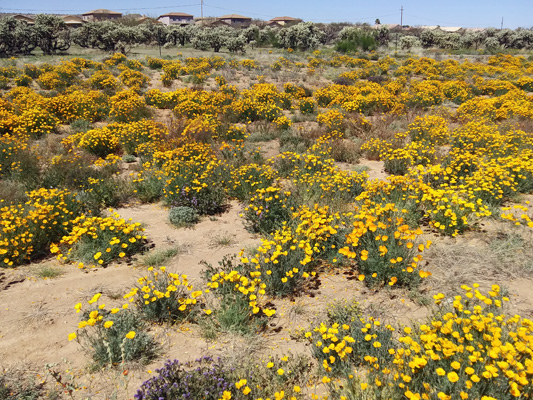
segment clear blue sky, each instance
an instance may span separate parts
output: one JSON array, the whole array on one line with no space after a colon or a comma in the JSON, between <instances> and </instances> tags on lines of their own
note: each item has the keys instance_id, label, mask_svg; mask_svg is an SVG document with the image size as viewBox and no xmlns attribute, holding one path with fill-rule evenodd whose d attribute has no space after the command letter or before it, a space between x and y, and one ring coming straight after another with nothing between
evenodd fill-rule
<instances>
[{"instance_id":1,"label":"clear blue sky","mask_svg":"<svg viewBox=\"0 0 533 400\"><path fill-rule=\"evenodd\" d=\"M313 0L309 1L301 0L292 1L282 0L204 0L204 16L217 16L230 13L244 14L253 18L269 19L276 16L292 16L315 22L365 22L373 24L377 17L384 23L400 23L400 6L404 7L403 20L405 25L430 25L476 27L499 27L503 16L504 28L533 27L533 0L415 0L381 1ZM0 12L37 13L41 12L70 13L81 13L99 8L106 8L126 13L139 13L151 16L157 16L166 12L179 11L200 16L200 0L112 0L95 0L90 2L78 0L0 0Z\"/></svg>"}]
</instances>

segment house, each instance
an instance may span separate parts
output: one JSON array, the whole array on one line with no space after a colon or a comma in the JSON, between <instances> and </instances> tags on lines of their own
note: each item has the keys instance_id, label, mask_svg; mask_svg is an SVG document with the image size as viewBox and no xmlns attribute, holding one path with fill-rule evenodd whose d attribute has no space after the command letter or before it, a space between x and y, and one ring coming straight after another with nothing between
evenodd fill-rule
<instances>
[{"instance_id":1,"label":"house","mask_svg":"<svg viewBox=\"0 0 533 400\"><path fill-rule=\"evenodd\" d=\"M188 25L194 23L194 16L190 14L178 12L173 12L161 15L156 19L160 22L166 25Z\"/></svg>"},{"instance_id":2,"label":"house","mask_svg":"<svg viewBox=\"0 0 533 400\"><path fill-rule=\"evenodd\" d=\"M233 27L246 27L250 26L251 22L251 18L249 17L244 16L236 14L228 14L230 15L225 15L217 18L218 20L226 23L232 26Z\"/></svg>"},{"instance_id":3,"label":"house","mask_svg":"<svg viewBox=\"0 0 533 400\"><path fill-rule=\"evenodd\" d=\"M82 26L82 24L86 22L81 18L77 16L71 15L63 15L65 16L61 16L67 26L73 28L77 28Z\"/></svg>"},{"instance_id":4,"label":"house","mask_svg":"<svg viewBox=\"0 0 533 400\"><path fill-rule=\"evenodd\" d=\"M34 19L31 18L27 16L19 14L15 15L12 15L12 17L18 21L25 22L30 25L32 25L35 23Z\"/></svg>"},{"instance_id":5,"label":"house","mask_svg":"<svg viewBox=\"0 0 533 400\"><path fill-rule=\"evenodd\" d=\"M82 14L83 21L92 21L115 20L122 17L122 13L116 12L106 9L98 9Z\"/></svg>"},{"instance_id":6,"label":"house","mask_svg":"<svg viewBox=\"0 0 533 400\"><path fill-rule=\"evenodd\" d=\"M160 25L164 24L162 22L154 18L149 17L145 16L141 16L141 17L136 20L136 21L139 25L144 24L150 24L154 25L155 24Z\"/></svg>"},{"instance_id":7,"label":"house","mask_svg":"<svg viewBox=\"0 0 533 400\"><path fill-rule=\"evenodd\" d=\"M195 24L202 27L231 27L230 23L224 22L222 21L212 17L206 17L202 18L198 18L195 20Z\"/></svg>"},{"instance_id":8,"label":"house","mask_svg":"<svg viewBox=\"0 0 533 400\"><path fill-rule=\"evenodd\" d=\"M270 19L267 23L267 25L271 25L277 26L275 25L284 26L293 25L302 22L302 20L300 19L287 16L283 16L281 17L277 17Z\"/></svg>"}]
</instances>

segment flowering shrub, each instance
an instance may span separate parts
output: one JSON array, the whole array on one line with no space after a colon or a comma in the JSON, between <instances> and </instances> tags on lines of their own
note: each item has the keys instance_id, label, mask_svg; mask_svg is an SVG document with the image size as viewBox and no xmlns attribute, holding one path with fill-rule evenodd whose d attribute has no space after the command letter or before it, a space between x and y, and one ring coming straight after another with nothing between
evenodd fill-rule
<instances>
[{"instance_id":1,"label":"flowering shrub","mask_svg":"<svg viewBox=\"0 0 533 400\"><path fill-rule=\"evenodd\" d=\"M393 338L394 328L390 325L383 325L379 320L372 317L364 317L359 308L359 303L352 301L338 301L327 305L327 323L321 323L310 332L306 332L305 336L313 345L313 354L328 375L337 375L350 374L354 366L363 366L367 359L371 358L384 365L392 361L393 355L387 350L396 344Z\"/></svg>"},{"instance_id":2,"label":"flowering shrub","mask_svg":"<svg viewBox=\"0 0 533 400\"><path fill-rule=\"evenodd\" d=\"M96 366L100 367L108 365L115 366L130 361L138 361L144 364L148 363L158 354L159 346L152 336L145 332L146 324L136 314L125 307L121 308L106 309L104 304L96 305L101 295L97 293L88 301L89 309L83 310L83 303L78 303L75 307L77 313L83 312L83 319L79 322L77 331L69 335L69 340L77 340L91 357Z\"/></svg>"},{"instance_id":3,"label":"flowering shrub","mask_svg":"<svg viewBox=\"0 0 533 400\"><path fill-rule=\"evenodd\" d=\"M37 108L26 109L18 118L17 125L17 132L30 135L33 138L37 139L54 131L54 130L59 123L59 120L51 113L45 109Z\"/></svg>"},{"instance_id":4,"label":"flowering shrub","mask_svg":"<svg viewBox=\"0 0 533 400\"><path fill-rule=\"evenodd\" d=\"M72 227L72 220L82 213L83 207L75 195L66 190L50 189L50 190L42 188L28 193L29 201L25 204L11 205L0 208L1 215L0 246L0 267L13 267L24 263L47 254L51 242L58 240Z\"/></svg>"},{"instance_id":5,"label":"flowering shrub","mask_svg":"<svg viewBox=\"0 0 533 400\"><path fill-rule=\"evenodd\" d=\"M253 163L231 170L231 181L228 183L230 195L242 201L247 200L256 191L260 189L265 189L271 186L276 177L276 171L267 165L260 165Z\"/></svg>"},{"instance_id":6,"label":"flowering shrub","mask_svg":"<svg viewBox=\"0 0 533 400\"><path fill-rule=\"evenodd\" d=\"M149 274L138 279L137 286L124 296L124 298L135 304L137 312L141 314L144 319L155 322L182 322L199 311L199 306L198 299L203 294L201 290L193 291L193 287L188 281L187 276L168 272L165 266L155 270L154 267L148 267Z\"/></svg>"},{"instance_id":7,"label":"flowering shrub","mask_svg":"<svg viewBox=\"0 0 533 400\"><path fill-rule=\"evenodd\" d=\"M369 374L365 384L359 388L355 387L357 392L368 390L368 394L382 391L381 386L390 385L390 389L399 396L404 395L407 399L426 398L451 399L455 397L489 399L494 398L511 399L532 394L528 379L531 357L525 344L530 339L533 328L533 322L517 315L511 317L501 313L502 301L509 300L502 296L498 285L494 285L486 296L477 289L478 285L473 288L463 285L464 294L454 297L451 307L442 306L435 314L430 324L420 325L413 329L405 328L404 335L399 338L400 347L388 350L394 355L392 363L380 363L372 357L368 357ZM437 304L443 304L444 294L434 295Z\"/></svg>"},{"instance_id":8,"label":"flowering shrub","mask_svg":"<svg viewBox=\"0 0 533 400\"><path fill-rule=\"evenodd\" d=\"M111 92L118 88L119 84L115 77L114 77L110 71L103 69L105 70L99 70L95 71L88 81L91 87L98 90L103 90L107 92Z\"/></svg>"},{"instance_id":9,"label":"flowering shrub","mask_svg":"<svg viewBox=\"0 0 533 400\"><path fill-rule=\"evenodd\" d=\"M248 228L253 231L265 234L271 233L280 228L283 224L289 220L294 210L291 193L276 187L268 187L264 189L260 188L256 190L254 195L250 199L249 204L244 210L243 216L247 223Z\"/></svg>"},{"instance_id":10,"label":"flowering shrub","mask_svg":"<svg viewBox=\"0 0 533 400\"><path fill-rule=\"evenodd\" d=\"M50 250L53 254L57 254L58 259L64 261L78 261L80 268L90 265L99 265L106 266L111 262L126 257L130 257L139 252L145 247L146 237L142 234L144 230L139 223L131 223L121 218L116 212L109 217L89 217L82 215L72 220L72 228L68 235L63 236L59 242L51 245Z\"/></svg>"},{"instance_id":11,"label":"flowering shrub","mask_svg":"<svg viewBox=\"0 0 533 400\"><path fill-rule=\"evenodd\" d=\"M144 99L131 89L127 91L122 91L118 93L110 98L110 104L111 108L109 114L114 119L119 122L130 122L137 121L147 116L148 112Z\"/></svg>"},{"instance_id":12,"label":"flowering shrub","mask_svg":"<svg viewBox=\"0 0 533 400\"><path fill-rule=\"evenodd\" d=\"M142 72L127 68L124 68L120 74L118 78L124 85L128 87L137 91L146 86L149 81L149 77L142 73Z\"/></svg>"},{"instance_id":13,"label":"flowering shrub","mask_svg":"<svg viewBox=\"0 0 533 400\"><path fill-rule=\"evenodd\" d=\"M163 398L179 399L184 398L199 398L213 400L226 400L230 399L243 400L250 398L259 399L278 399L287 398L293 400L303 399L301 386L305 386L311 367L307 357L287 355L282 357L272 356L258 364L241 363L235 368L228 364L225 359L214 360L210 357L203 357L192 362L182 364L177 360L167 361L161 369L156 370L157 375L143 383L135 395L135 400L159 400Z\"/></svg>"},{"instance_id":14,"label":"flowering shrub","mask_svg":"<svg viewBox=\"0 0 533 400\"><path fill-rule=\"evenodd\" d=\"M159 146L168 134L168 129L163 124L150 120L144 119L136 122L126 123L115 123L107 125L105 129L108 129L116 137L117 142L125 153L130 154L136 154L139 152L139 148L144 144L150 144L155 146Z\"/></svg>"},{"instance_id":15,"label":"flowering shrub","mask_svg":"<svg viewBox=\"0 0 533 400\"><path fill-rule=\"evenodd\" d=\"M422 233L421 229L411 230L402 218L394 217L393 213L398 211L393 203L384 206L362 207L354 216L354 229L345 237L348 245L338 251L345 256L357 260L358 267L360 272L359 279L364 280L366 284L371 286L386 284L390 286L398 285L411 286L416 285L420 279L429 276L429 273L421 270L417 271L418 263L423 259L421 254L432 242L416 244L416 240Z\"/></svg>"},{"instance_id":16,"label":"flowering shrub","mask_svg":"<svg viewBox=\"0 0 533 400\"><path fill-rule=\"evenodd\" d=\"M275 314L275 309L265 306L262 300L265 293L266 284L261 281L259 272L250 272L247 276L238 272L231 259L226 257L220 263L221 267L216 269L207 264L207 274L213 273L206 284L212 294L217 300L218 305L205 311L212 323L216 324L215 327L221 330L244 334L258 332L264 329L267 324L269 318Z\"/></svg>"},{"instance_id":17,"label":"flowering shrub","mask_svg":"<svg viewBox=\"0 0 533 400\"><path fill-rule=\"evenodd\" d=\"M177 360L172 361L168 360L163 367L155 371L156 376L144 382L134 396L135 400L158 400L164 398L172 399L185 398L200 398L208 400L218 400L223 397L224 392L232 389L234 383L228 380L228 372L221 361L215 361L209 357L204 357L193 362L182 364Z\"/></svg>"},{"instance_id":18,"label":"flowering shrub","mask_svg":"<svg viewBox=\"0 0 533 400\"><path fill-rule=\"evenodd\" d=\"M185 146L166 152L157 153L155 157L157 163L161 165L161 169L164 180L163 195L167 204L177 207L184 206L193 208L201 215L217 213L224 209L227 199L221 176L221 163L212 153L208 145L195 144Z\"/></svg>"},{"instance_id":19,"label":"flowering shrub","mask_svg":"<svg viewBox=\"0 0 533 400\"><path fill-rule=\"evenodd\" d=\"M119 145L119 140L115 132L107 127L102 127L104 128L91 130L79 135L78 147L79 147L98 157L104 158L110 154L117 152Z\"/></svg>"},{"instance_id":20,"label":"flowering shrub","mask_svg":"<svg viewBox=\"0 0 533 400\"><path fill-rule=\"evenodd\" d=\"M6 133L0 137L0 176L8 176L15 172L20 171L22 167L18 159L20 154L21 154L28 148L28 138L23 136L15 136Z\"/></svg>"},{"instance_id":21,"label":"flowering shrub","mask_svg":"<svg viewBox=\"0 0 533 400\"><path fill-rule=\"evenodd\" d=\"M302 114L312 114L316 111L317 107L316 101L314 99L310 98L304 98L299 102L298 106Z\"/></svg>"}]
</instances>

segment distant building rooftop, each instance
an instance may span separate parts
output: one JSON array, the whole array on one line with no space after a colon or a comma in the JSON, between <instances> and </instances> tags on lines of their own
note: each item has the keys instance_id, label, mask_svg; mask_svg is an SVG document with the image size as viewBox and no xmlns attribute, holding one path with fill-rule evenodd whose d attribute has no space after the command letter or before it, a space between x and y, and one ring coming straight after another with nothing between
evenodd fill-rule
<instances>
[{"instance_id":1,"label":"distant building rooftop","mask_svg":"<svg viewBox=\"0 0 533 400\"><path fill-rule=\"evenodd\" d=\"M300 19L287 16L280 16L282 17L276 17L269 20L271 21L299 21Z\"/></svg>"},{"instance_id":2,"label":"distant building rooftop","mask_svg":"<svg viewBox=\"0 0 533 400\"><path fill-rule=\"evenodd\" d=\"M236 14L227 14L229 15L224 15L217 18L219 19L244 19L251 20L252 18Z\"/></svg>"},{"instance_id":3,"label":"distant building rooftop","mask_svg":"<svg viewBox=\"0 0 533 400\"><path fill-rule=\"evenodd\" d=\"M87 15L102 14L123 15L119 12L117 12L106 9L98 9L85 13L81 15Z\"/></svg>"},{"instance_id":4,"label":"distant building rooftop","mask_svg":"<svg viewBox=\"0 0 533 400\"><path fill-rule=\"evenodd\" d=\"M193 17L193 15L185 13L177 12L171 12L169 13L163 14L159 16L159 18L164 17L180 16L181 17Z\"/></svg>"}]
</instances>

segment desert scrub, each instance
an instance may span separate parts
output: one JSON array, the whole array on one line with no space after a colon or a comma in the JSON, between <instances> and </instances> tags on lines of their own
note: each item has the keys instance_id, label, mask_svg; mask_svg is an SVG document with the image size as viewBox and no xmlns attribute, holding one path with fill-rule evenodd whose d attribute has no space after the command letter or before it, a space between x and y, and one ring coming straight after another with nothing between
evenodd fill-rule
<instances>
[{"instance_id":1,"label":"desert scrub","mask_svg":"<svg viewBox=\"0 0 533 400\"><path fill-rule=\"evenodd\" d=\"M77 339L85 351L92 359L96 366L101 367L108 365L113 366L123 363L133 361L145 364L151 361L158 354L160 347L153 337L146 332L146 325L136 313L126 308L115 308L107 310L104 304L97 305L100 296L98 292L89 302L89 309L82 311L82 302L75 305L76 312L82 312L82 319L78 325L77 331L69 335L69 340Z\"/></svg>"},{"instance_id":2,"label":"desert scrub","mask_svg":"<svg viewBox=\"0 0 533 400\"><path fill-rule=\"evenodd\" d=\"M132 182L134 195L143 203L150 203L158 200L163 196L164 182L163 180L164 174L160 169L154 166L149 162L143 162L143 168L139 173L135 175Z\"/></svg>"},{"instance_id":3,"label":"desert scrub","mask_svg":"<svg viewBox=\"0 0 533 400\"><path fill-rule=\"evenodd\" d=\"M234 197L241 201L247 201L257 189L265 189L273 184L277 175L275 170L271 167L267 165L259 165L254 163L250 163L231 170L231 179L228 183L230 196Z\"/></svg>"},{"instance_id":4,"label":"desert scrub","mask_svg":"<svg viewBox=\"0 0 533 400\"><path fill-rule=\"evenodd\" d=\"M261 273L254 271L246 273L246 267L241 263L235 262L235 257L226 256L219 263L218 267L214 267L204 261L205 270L203 271L204 279L211 294L208 304L212 305L210 309L205 309L206 320L200 323L211 325L209 330L217 332L233 332L243 334L248 334L264 330L269 318L275 314L275 310L267 307L264 301L265 290L266 286L259 277Z\"/></svg>"},{"instance_id":5,"label":"desert scrub","mask_svg":"<svg viewBox=\"0 0 533 400\"><path fill-rule=\"evenodd\" d=\"M71 229L73 219L79 216L83 211L83 206L76 196L67 190L47 189L42 188L28 193L28 201L24 204L16 204L0 208L1 217L0 244L0 267L13 267L46 255L51 242L58 240Z\"/></svg>"},{"instance_id":6,"label":"desert scrub","mask_svg":"<svg viewBox=\"0 0 533 400\"><path fill-rule=\"evenodd\" d=\"M186 399L185 398L214 400L227 399L244 400L250 398L266 398L283 399L286 394L288 399L297 400L301 399L301 387L305 387L312 367L307 357L286 355L282 357L272 356L258 364L256 361L240 362L234 367L228 359L222 358L215 360L210 357L203 357L192 362L182 364L177 360L168 360L162 368L155 371L157 375L143 383L134 397L137 400Z\"/></svg>"},{"instance_id":7,"label":"desert scrub","mask_svg":"<svg viewBox=\"0 0 533 400\"><path fill-rule=\"evenodd\" d=\"M124 85L136 91L140 91L140 89L146 87L149 81L149 77L142 73L142 72L127 68L123 67L121 72L118 78Z\"/></svg>"},{"instance_id":8,"label":"desert scrub","mask_svg":"<svg viewBox=\"0 0 533 400\"><path fill-rule=\"evenodd\" d=\"M28 146L29 144L29 137L25 135L24 136L12 135L6 133L0 136L0 177L9 177L9 176L22 171L21 159L29 152ZM0 122L0 133L2 130L2 122ZM2 117L1 110L0 112L0 117Z\"/></svg>"},{"instance_id":9,"label":"desert scrub","mask_svg":"<svg viewBox=\"0 0 533 400\"><path fill-rule=\"evenodd\" d=\"M219 400L225 391L232 390L234 386L234 382L229 378L228 373L220 360L216 361L209 357L203 357L195 361L182 364L177 360L168 360L162 368L156 370L154 377L144 382L134 396L135 400L185 399L183 398L214 400Z\"/></svg>"},{"instance_id":10,"label":"desert scrub","mask_svg":"<svg viewBox=\"0 0 533 400\"><path fill-rule=\"evenodd\" d=\"M120 217L116 212L109 217L88 217L84 215L78 217L72 221L72 228L68 235L64 236L58 243L50 245L50 251L57 256L58 260L65 261L78 261L80 268L87 265L96 265L107 266L110 262L142 252L146 244L146 238L143 234L144 229L140 223L133 223Z\"/></svg>"},{"instance_id":11,"label":"desert scrub","mask_svg":"<svg viewBox=\"0 0 533 400\"><path fill-rule=\"evenodd\" d=\"M197 212L193 208L185 206L177 206L175 207L171 207L169 213L169 221L174 225L178 227L182 227L191 226L195 224L199 221L199 216Z\"/></svg>"},{"instance_id":12,"label":"desert scrub","mask_svg":"<svg viewBox=\"0 0 533 400\"><path fill-rule=\"evenodd\" d=\"M345 301L335 301L327 306L327 323L321 323L304 335L313 345L313 354L328 375L340 375L352 373L354 367L365 365L365 357L371 357L382 364L392 361L393 357L388 350L393 347L397 346L397 342L393 339L394 328L390 325L384 325L378 320L371 317L364 317L357 302L344 300Z\"/></svg>"},{"instance_id":13,"label":"desert scrub","mask_svg":"<svg viewBox=\"0 0 533 400\"><path fill-rule=\"evenodd\" d=\"M168 272L164 266L157 269L153 267L148 267L148 275L141 277L137 280L137 284L124 298L136 305L137 312L146 320L156 322L168 322L172 323L181 322L189 318L193 318L200 311L202 291L198 290L194 291L192 286L188 281L187 276Z\"/></svg>"},{"instance_id":14,"label":"desert scrub","mask_svg":"<svg viewBox=\"0 0 533 400\"><path fill-rule=\"evenodd\" d=\"M119 139L115 132L107 127L90 130L84 133L76 135L74 139L77 143L78 147L98 157L104 158L110 154L116 153L119 149Z\"/></svg>"},{"instance_id":15,"label":"desert scrub","mask_svg":"<svg viewBox=\"0 0 533 400\"><path fill-rule=\"evenodd\" d=\"M325 261L332 264L341 263L344 257L338 253L338 249L344 245L346 234L349 230L339 213L331 213L328 207L320 207L316 205L312 209L305 206L300 207L297 211L292 214L291 221L284 224L282 228L268 235L250 257L242 257L241 261L253 275L259 273L262 281L266 284L267 293L277 296L293 295L306 279L316 274L313 269L319 261Z\"/></svg>"},{"instance_id":16,"label":"desert scrub","mask_svg":"<svg viewBox=\"0 0 533 400\"><path fill-rule=\"evenodd\" d=\"M123 152L136 155L143 144L149 144L157 147L161 145L164 139L168 134L168 130L163 124L144 119L136 122L126 123L117 123L109 124L106 128L113 132L116 136Z\"/></svg>"},{"instance_id":17,"label":"desert scrub","mask_svg":"<svg viewBox=\"0 0 533 400\"><path fill-rule=\"evenodd\" d=\"M119 87L119 83L110 71L106 70L99 70L94 72L88 80L89 85L94 89L101 90L107 93L112 93Z\"/></svg>"},{"instance_id":18,"label":"desert scrub","mask_svg":"<svg viewBox=\"0 0 533 400\"><path fill-rule=\"evenodd\" d=\"M301 99L298 105L299 109L302 114L314 114L317 108L317 104L316 101L312 98L305 98Z\"/></svg>"},{"instance_id":19,"label":"desert scrub","mask_svg":"<svg viewBox=\"0 0 533 400\"><path fill-rule=\"evenodd\" d=\"M35 377L26 375L24 371L12 369L2 369L0 372L0 398L4 400L32 400L42 398L44 389L42 383L38 383ZM56 393L50 393L50 399Z\"/></svg>"},{"instance_id":20,"label":"desert scrub","mask_svg":"<svg viewBox=\"0 0 533 400\"><path fill-rule=\"evenodd\" d=\"M145 99L132 90L119 92L110 98L110 103L111 107L109 116L118 122L131 122L140 120L149 116L149 111L146 106Z\"/></svg>"},{"instance_id":21,"label":"desert scrub","mask_svg":"<svg viewBox=\"0 0 533 400\"><path fill-rule=\"evenodd\" d=\"M163 191L165 202L176 207L184 206L192 208L197 211L199 215L211 215L219 213L225 210L227 203L227 195L224 187L221 181L217 180L221 173L220 166L220 161L210 161L212 162L195 161L188 162L181 164L179 170L173 170L176 166L176 162L170 162L164 166L165 173L167 177Z\"/></svg>"},{"instance_id":22,"label":"desert scrub","mask_svg":"<svg viewBox=\"0 0 533 400\"><path fill-rule=\"evenodd\" d=\"M38 108L32 108L24 111L21 114L18 118L17 132L20 134L29 134L33 139L38 139L47 134L52 133L59 124L59 120L50 112L46 109Z\"/></svg>"},{"instance_id":23,"label":"desert scrub","mask_svg":"<svg viewBox=\"0 0 533 400\"><path fill-rule=\"evenodd\" d=\"M294 210L293 201L290 191L284 191L279 188L270 186L264 189L261 188L256 190L254 195L250 199L249 204L244 210L242 215L246 222L246 227L253 232L268 234L282 227L283 223L289 221Z\"/></svg>"},{"instance_id":24,"label":"desert scrub","mask_svg":"<svg viewBox=\"0 0 533 400\"><path fill-rule=\"evenodd\" d=\"M420 228L412 229L405 223L404 219L395 215L399 211L394 204L389 203L385 205L374 205L364 206L355 212L352 232L346 235L346 246L340 249L339 253L349 258L356 260L360 274L359 279L364 281L368 286L376 286L383 285L416 286L422 278L429 276L428 272L417 269L419 262L423 259L421 254L432 242L417 244L417 238L423 233Z\"/></svg>"},{"instance_id":25,"label":"desert scrub","mask_svg":"<svg viewBox=\"0 0 533 400\"><path fill-rule=\"evenodd\" d=\"M400 347L388 349L393 358L391 362L380 363L372 358L365 359L369 372L361 386L354 385L342 394L349 396L362 395L362 389L372 398L379 395L385 386L390 390L390 398L399 398L405 395L408 399L425 398L439 398L512 399L531 396L533 389L529 382L533 360L528 345L533 336L533 322L518 315L508 316L502 310L503 303L509 299L502 296L500 287L494 284L486 295L479 290L477 284L472 287L462 285L463 293L447 301L445 294L439 293L433 297L439 306L428 323L405 329L399 339Z\"/></svg>"}]
</instances>

